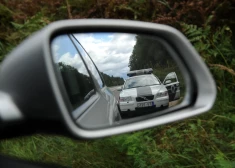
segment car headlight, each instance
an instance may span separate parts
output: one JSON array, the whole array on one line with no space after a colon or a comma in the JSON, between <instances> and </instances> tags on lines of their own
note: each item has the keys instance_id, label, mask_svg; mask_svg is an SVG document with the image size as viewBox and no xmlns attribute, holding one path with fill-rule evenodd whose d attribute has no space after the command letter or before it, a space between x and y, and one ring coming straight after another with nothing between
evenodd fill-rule
<instances>
[{"instance_id":1,"label":"car headlight","mask_svg":"<svg viewBox=\"0 0 235 168\"><path fill-rule=\"evenodd\" d=\"M157 93L157 97L163 97L168 95L168 91L163 91L165 92L161 92Z\"/></svg>"},{"instance_id":2,"label":"car headlight","mask_svg":"<svg viewBox=\"0 0 235 168\"><path fill-rule=\"evenodd\" d=\"M127 97L120 97L119 100L121 102L127 102L132 100L133 99L129 96Z\"/></svg>"}]
</instances>

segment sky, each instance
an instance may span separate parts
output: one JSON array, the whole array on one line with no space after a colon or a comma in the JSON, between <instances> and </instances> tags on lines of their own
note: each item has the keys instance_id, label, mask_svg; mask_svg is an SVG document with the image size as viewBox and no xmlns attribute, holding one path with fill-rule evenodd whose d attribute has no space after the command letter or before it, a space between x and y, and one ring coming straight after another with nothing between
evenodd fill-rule
<instances>
[{"instance_id":1,"label":"sky","mask_svg":"<svg viewBox=\"0 0 235 168\"><path fill-rule=\"evenodd\" d=\"M54 59L56 63L61 62L65 63L63 64L69 65L77 69L78 71L79 72L83 74L88 75L88 73L85 66L80 57L76 49L71 41L67 35L60 35L62 36L58 36L53 40L52 45L52 50Z\"/></svg>"},{"instance_id":2,"label":"sky","mask_svg":"<svg viewBox=\"0 0 235 168\"><path fill-rule=\"evenodd\" d=\"M127 78L126 74L129 70L128 63L129 63L129 59L132 53L134 45L136 44L136 41L135 34L117 33L85 33L81 34L74 34L75 38L78 40L88 53L100 71L105 73L111 76Z\"/></svg>"}]
</instances>

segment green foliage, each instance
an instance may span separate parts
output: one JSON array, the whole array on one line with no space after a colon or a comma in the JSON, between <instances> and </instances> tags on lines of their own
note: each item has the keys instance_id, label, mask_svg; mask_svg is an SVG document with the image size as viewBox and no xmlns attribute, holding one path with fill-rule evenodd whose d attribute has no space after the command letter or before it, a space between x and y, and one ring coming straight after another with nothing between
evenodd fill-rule
<instances>
[{"instance_id":1,"label":"green foliage","mask_svg":"<svg viewBox=\"0 0 235 168\"><path fill-rule=\"evenodd\" d=\"M235 54L235 50L232 44L232 33L231 29L227 26L220 27L213 31L210 26L200 27L193 25L188 25L182 22L183 33L187 36L190 41L195 47L205 61L207 65L209 65L219 88L219 92L222 88L226 88L232 92L235 92L235 75L230 72L234 72L235 62L234 56Z\"/></svg>"},{"instance_id":2,"label":"green foliage","mask_svg":"<svg viewBox=\"0 0 235 168\"><path fill-rule=\"evenodd\" d=\"M13 17L12 19L12 11L10 10L5 6L1 4L0 5L0 16L1 20L0 25L0 29L3 30L4 28L4 26L9 26L9 22L12 21Z\"/></svg>"},{"instance_id":3,"label":"green foliage","mask_svg":"<svg viewBox=\"0 0 235 168\"><path fill-rule=\"evenodd\" d=\"M104 80L106 85L109 86L117 86L125 84L124 83L124 79L123 78L110 76L102 72L101 73L101 74Z\"/></svg>"},{"instance_id":4,"label":"green foliage","mask_svg":"<svg viewBox=\"0 0 235 168\"><path fill-rule=\"evenodd\" d=\"M36 15L32 17L23 24L19 24L14 22L11 22L13 27L14 27L15 31L15 33L13 33L6 39L9 41L14 41L18 42L21 41L34 32L42 28L48 24L49 22L48 18L46 17L41 13L37 13Z\"/></svg>"},{"instance_id":5,"label":"green foliage","mask_svg":"<svg viewBox=\"0 0 235 168\"><path fill-rule=\"evenodd\" d=\"M6 39L7 35L6 34L8 33L6 33L11 25L10 24L10 23L13 19L12 15L12 11L5 6L1 4L0 5L0 16L1 20L0 25L0 62L2 61L6 53L12 49L12 47L7 43L5 39Z\"/></svg>"},{"instance_id":6,"label":"green foliage","mask_svg":"<svg viewBox=\"0 0 235 168\"><path fill-rule=\"evenodd\" d=\"M136 43L132 52L132 54L130 57L129 64L130 70L135 70L149 68L159 67L159 66L163 67L167 67L171 66L169 64L173 65L175 63L174 62L171 55L169 54L163 44L156 38L149 36L143 35L145 36L139 35L137 35L136 38Z\"/></svg>"},{"instance_id":7,"label":"green foliage","mask_svg":"<svg viewBox=\"0 0 235 168\"><path fill-rule=\"evenodd\" d=\"M96 0L78 0L80 1L74 0L69 0L69 3L72 8L73 11L74 9L73 14L77 9L78 11L76 12L86 12L90 10L96 2Z\"/></svg>"},{"instance_id":8,"label":"green foliage","mask_svg":"<svg viewBox=\"0 0 235 168\"><path fill-rule=\"evenodd\" d=\"M142 167L140 168L148 167L151 162L151 160L150 153L153 152L154 148L151 147L155 146L155 144L154 140L151 138L152 130L146 130L144 131L138 132L124 135L116 137L113 138L113 140L119 147L120 152L121 152L125 151L127 156L129 156L130 157L126 159L133 160L134 162L134 167Z\"/></svg>"},{"instance_id":9,"label":"green foliage","mask_svg":"<svg viewBox=\"0 0 235 168\"><path fill-rule=\"evenodd\" d=\"M184 23L182 23L183 32L188 38L207 63L212 63L219 62L226 65L227 66L229 66L229 62L232 62L235 51L233 48L231 39L232 33L229 27L227 26L223 26L222 28L218 27L216 31L211 30L211 26L199 27L195 26L197 25L188 25Z\"/></svg>"},{"instance_id":10,"label":"green foliage","mask_svg":"<svg viewBox=\"0 0 235 168\"><path fill-rule=\"evenodd\" d=\"M0 40L0 53L7 53L5 51L5 47L4 46L1 42ZM3 59L3 55L0 55L0 63Z\"/></svg>"},{"instance_id":11,"label":"green foliage","mask_svg":"<svg viewBox=\"0 0 235 168\"><path fill-rule=\"evenodd\" d=\"M124 135L117 137L113 137L113 139L120 147L119 149L121 152L126 151L127 156L133 160L135 167L150 167L148 168L160 167L234 167L235 160L235 143L234 139L235 135L235 115L228 110L235 109L235 107L230 107L228 103L220 104L218 99L215 107L207 114L199 117L195 117L182 122L178 122L159 127L149 130Z\"/></svg>"},{"instance_id":12,"label":"green foliage","mask_svg":"<svg viewBox=\"0 0 235 168\"><path fill-rule=\"evenodd\" d=\"M70 65L68 65L62 62L59 62L57 66L60 71L63 72L72 71L76 71L78 70L74 67Z\"/></svg>"},{"instance_id":13,"label":"green foliage","mask_svg":"<svg viewBox=\"0 0 235 168\"><path fill-rule=\"evenodd\" d=\"M235 167L235 161L231 161L233 162L226 160L226 159L223 153L218 153L215 158L218 163L218 165L217 163L218 167L225 168L231 168Z\"/></svg>"},{"instance_id":14,"label":"green foliage","mask_svg":"<svg viewBox=\"0 0 235 168\"><path fill-rule=\"evenodd\" d=\"M10 23L13 19L12 16L12 12L6 7L1 4L0 5L0 16L1 20L0 25L0 52L3 52L5 47L3 43L4 40L5 42L6 34L6 30L7 32L9 25L10 27L9 21ZM0 62L1 60L3 56L3 55L0 54Z\"/></svg>"},{"instance_id":15,"label":"green foliage","mask_svg":"<svg viewBox=\"0 0 235 168\"><path fill-rule=\"evenodd\" d=\"M5 35L5 36L4 40L0 41L0 61L2 60L7 53L13 49L16 45L34 32L40 29L49 23L49 21L47 17L45 17L42 13L38 13L34 16L33 16L27 20L26 20L24 24L14 23L16 22L10 22L10 19L9 22L13 28L14 30L14 32L8 34L8 31Z\"/></svg>"},{"instance_id":16,"label":"green foliage","mask_svg":"<svg viewBox=\"0 0 235 168\"><path fill-rule=\"evenodd\" d=\"M38 135L33 135L35 136L17 138L17 139L6 140L2 140L0 144L0 148L1 154L4 154L31 161L42 162L47 163L51 163L68 167L75 167L73 168L82 167L90 167L105 168L118 167L126 168L131 167L131 162L126 160L124 154L118 151L118 146L109 139L98 140L94 141L80 141L74 140L67 138L58 136Z\"/></svg>"},{"instance_id":17,"label":"green foliage","mask_svg":"<svg viewBox=\"0 0 235 168\"><path fill-rule=\"evenodd\" d=\"M15 46L9 43L5 43L2 41L0 41L0 62L4 59L5 55L11 51L14 47Z\"/></svg>"}]
</instances>

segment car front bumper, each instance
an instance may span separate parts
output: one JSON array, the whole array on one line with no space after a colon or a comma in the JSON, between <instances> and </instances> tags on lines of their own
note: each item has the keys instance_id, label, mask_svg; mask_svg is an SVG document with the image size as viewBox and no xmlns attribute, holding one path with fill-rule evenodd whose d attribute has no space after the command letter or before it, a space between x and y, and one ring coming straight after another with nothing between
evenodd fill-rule
<instances>
[{"instance_id":1,"label":"car front bumper","mask_svg":"<svg viewBox=\"0 0 235 168\"><path fill-rule=\"evenodd\" d=\"M169 103L169 97L167 96L162 97L154 98L154 100L148 101L137 102L135 101L123 102L119 102L119 107L121 112L125 112L132 111L142 110L155 109L161 107L168 107ZM142 107L140 108L136 105L139 103L150 103L153 102L153 105L148 107Z\"/></svg>"}]
</instances>

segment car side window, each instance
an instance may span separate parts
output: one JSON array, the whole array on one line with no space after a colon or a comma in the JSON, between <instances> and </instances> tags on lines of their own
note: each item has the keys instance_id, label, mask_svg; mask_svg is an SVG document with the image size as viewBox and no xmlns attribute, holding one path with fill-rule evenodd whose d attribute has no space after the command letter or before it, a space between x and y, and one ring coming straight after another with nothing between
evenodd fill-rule
<instances>
[{"instance_id":1,"label":"car side window","mask_svg":"<svg viewBox=\"0 0 235 168\"><path fill-rule=\"evenodd\" d=\"M177 82L177 79L175 73L169 73L166 78L166 80L171 80L171 83L176 82Z\"/></svg>"},{"instance_id":2,"label":"car side window","mask_svg":"<svg viewBox=\"0 0 235 168\"><path fill-rule=\"evenodd\" d=\"M96 67L90 57L81 45L76 38L72 35L72 38L75 44L79 51L86 63L88 67L88 68L98 83L101 89L102 88L104 87L104 84L100 75Z\"/></svg>"},{"instance_id":3,"label":"car side window","mask_svg":"<svg viewBox=\"0 0 235 168\"><path fill-rule=\"evenodd\" d=\"M91 78L82 59L74 45L68 35L62 35L55 38L52 42L52 51L55 62L59 70L62 77L65 88L71 103L74 109L75 109L88 100L95 92L93 83Z\"/></svg>"}]
</instances>

